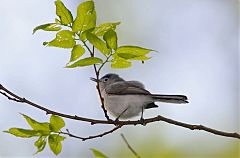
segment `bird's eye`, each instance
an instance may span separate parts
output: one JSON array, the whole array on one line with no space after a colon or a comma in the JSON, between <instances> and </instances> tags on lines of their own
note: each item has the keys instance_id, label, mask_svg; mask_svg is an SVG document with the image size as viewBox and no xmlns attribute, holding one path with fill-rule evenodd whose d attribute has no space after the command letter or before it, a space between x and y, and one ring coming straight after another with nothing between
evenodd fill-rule
<instances>
[{"instance_id":1,"label":"bird's eye","mask_svg":"<svg viewBox=\"0 0 240 158\"><path fill-rule=\"evenodd\" d=\"M108 78L104 78L103 82L107 82L108 80Z\"/></svg>"}]
</instances>

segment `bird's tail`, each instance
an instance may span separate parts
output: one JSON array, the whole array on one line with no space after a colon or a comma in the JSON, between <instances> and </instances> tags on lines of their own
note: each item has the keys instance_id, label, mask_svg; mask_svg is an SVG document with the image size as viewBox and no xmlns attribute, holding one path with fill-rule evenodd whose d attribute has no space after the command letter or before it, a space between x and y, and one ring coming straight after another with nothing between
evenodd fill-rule
<instances>
[{"instance_id":1,"label":"bird's tail","mask_svg":"<svg viewBox=\"0 0 240 158\"><path fill-rule=\"evenodd\" d=\"M188 103L187 99L188 101L188 98L186 96L182 95L166 95L152 94L152 99L153 97L154 101L160 102L171 103L180 104L184 103Z\"/></svg>"}]
</instances>

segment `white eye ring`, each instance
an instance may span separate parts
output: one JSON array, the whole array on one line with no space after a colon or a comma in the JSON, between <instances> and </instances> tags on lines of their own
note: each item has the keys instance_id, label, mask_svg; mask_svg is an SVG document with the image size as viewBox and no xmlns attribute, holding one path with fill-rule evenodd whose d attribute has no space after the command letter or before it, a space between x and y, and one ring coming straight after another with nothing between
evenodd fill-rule
<instances>
[{"instance_id":1,"label":"white eye ring","mask_svg":"<svg viewBox=\"0 0 240 158\"><path fill-rule=\"evenodd\" d=\"M108 80L108 78L104 78L103 82L107 82Z\"/></svg>"}]
</instances>

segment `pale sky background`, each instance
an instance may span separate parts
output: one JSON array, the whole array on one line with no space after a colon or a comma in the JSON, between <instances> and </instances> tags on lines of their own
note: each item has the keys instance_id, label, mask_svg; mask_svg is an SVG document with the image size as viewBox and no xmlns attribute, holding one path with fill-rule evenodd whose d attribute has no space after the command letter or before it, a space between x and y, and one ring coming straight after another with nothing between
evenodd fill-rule
<instances>
[{"instance_id":1,"label":"pale sky background","mask_svg":"<svg viewBox=\"0 0 240 158\"><path fill-rule=\"evenodd\" d=\"M137 45L157 50L159 53L151 53L152 59L143 64L134 62L132 69L112 70L108 64L103 70L103 74L111 72L117 73L127 80L138 80L144 83L152 93L183 94L188 96L190 103L183 106L159 103L159 108L146 111L145 118L152 117L159 114L169 118L188 123L199 124L225 131L234 132L240 132L239 127L239 71L238 12L239 6L237 0L120 0L95 0L98 17L98 23L122 21L117 30L119 38L119 45ZM42 47L42 42L49 41L54 38L54 33L40 31L32 36L32 29L38 25L55 21L55 8L54 1L44 0L27 0L17 1L1 0L0 11L0 35L1 50L0 59L0 83L16 93L53 110L70 114L93 118L104 119L94 84L89 78L94 76L92 67L72 69L63 69L70 56L70 50L55 48ZM148 153L149 158L156 151L169 152L175 150L180 151L184 157L219 157L218 152L228 153L222 156L228 158L233 158L230 153L237 153L239 149L239 141L231 138L220 137L201 131L192 131L165 123L159 122L147 126L125 127L114 133L105 137L84 142L69 138L64 141L62 153L58 157L94 157L88 148L96 148L113 158L117 151L126 151L124 156L132 156L120 137L120 133L124 133L135 149L141 154ZM0 131L13 127L29 128L18 112L26 114L40 121L46 121L50 118L43 112L29 106L9 101L0 95ZM33 146L35 139L21 139L5 133L0 132L0 157L31 157L36 150ZM86 136L100 133L113 127L100 125L92 126L86 123L65 119L67 127L72 132L81 136ZM65 5L74 13L80 1L65 1ZM36 157L54 157L48 147ZM147 148L147 143L151 143L152 147Z\"/></svg>"}]
</instances>

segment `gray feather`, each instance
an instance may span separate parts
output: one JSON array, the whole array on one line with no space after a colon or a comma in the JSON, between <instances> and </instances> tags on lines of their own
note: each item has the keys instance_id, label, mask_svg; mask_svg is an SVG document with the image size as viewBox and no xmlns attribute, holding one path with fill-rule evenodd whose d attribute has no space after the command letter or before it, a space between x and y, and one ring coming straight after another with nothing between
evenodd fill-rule
<instances>
[{"instance_id":1,"label":"gray feather","mask_svg":"<svg viewBox=\"0 0 240 158\"><path fill-rule=\"evenodd\" d=\"M186 96L182 95L166 95L152 94L152 98L156 101L160 102L173 103L181 104L182 103L188 103L187 99L188 99Z\"/></svg>"},{"instance_id":2,"label":"gray feather","mask_svg":"<svg viewBox=\"0 0 240 158\"><path fill-rule=\"evenodd\" d=\"M144 109L157 108L159 106L157 105L153 102L148 104L144 107Z\"/></svg>"},{"instance_id":3,"label":"gray feather","mask_svg":"<svg viewBox=\"0 0 240 158\"><path fill-rule=\"evenodd\" d=\"M131 85L135 87L142 88L144 89L145 87L141 82L137 81L125 81L130 85Z\"/></svg>"},{"instance_id":4,"label":"gray feather","mask_svg":"<svg viewBox=\"0 0 240 158\"><path fill-rule=\"evenodd\" d=\"M111 94L119 95L138 94L150 94L150 92L144 89L144 88L143 84L137 81L121 81L108 85L105 89L106 93Z\"/></svg>"}]
</instances>

